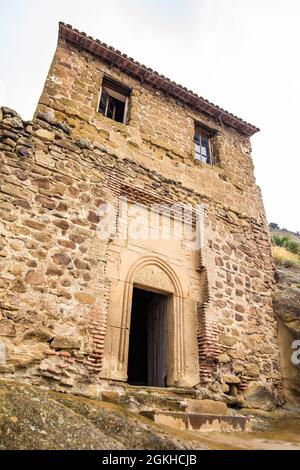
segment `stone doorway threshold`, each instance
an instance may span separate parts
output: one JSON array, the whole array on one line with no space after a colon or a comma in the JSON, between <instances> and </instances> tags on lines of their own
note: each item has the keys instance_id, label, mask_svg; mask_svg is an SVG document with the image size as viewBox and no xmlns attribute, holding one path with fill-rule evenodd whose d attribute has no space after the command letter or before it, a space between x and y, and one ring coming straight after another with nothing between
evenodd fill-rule
<instances>
[{"instance_id":1,"label":"stone doorway threshold","mask_svg":"<svg viewBox=\"0 0 300 470\"><path fill-rule=\"evenodd\" d=\"M124 383L124 387L126 387L126 389L143 393L156 393L162 395L177 395L191 397L196 397L198 393L196 389L190 388L184 388L170 387L166 386L166 387L143 386L138 386L127 384Z\"/></svg>"},{"instance_id":2,"label":"stone doorway threshold","mask_svg":"<svg viewBox=\"0 0 300 470\"><path fill-rule=\"evenodd\" d=\"M200 399L200 392L196 389L168 387L133 386L126 383L109 382L113 389L115 386L115 392L106 392L102 393L102 400L109 401L124 406L138 413L152 421L156 424L165 426L182 431L203 432L230 432L251 431L250 418L241 415L232 410L228 409L226 404L222 402L206 399Z\"/></svg>"},{"instance_id":3,"label":"stone doorway threshold","mask_svg":"<svg viewBox=\"0 0 300 470\"><path fill-rule=\"evenodd\" d=\"M159 410L185 411L189 399L197 399L198 395L198 391L194 389L167 387L135 386L123 382L109 381L110 390L101 392L102 400L108 401L126 406L133 411L143 411L156 409Z\"/></svg>"}]
</instances>

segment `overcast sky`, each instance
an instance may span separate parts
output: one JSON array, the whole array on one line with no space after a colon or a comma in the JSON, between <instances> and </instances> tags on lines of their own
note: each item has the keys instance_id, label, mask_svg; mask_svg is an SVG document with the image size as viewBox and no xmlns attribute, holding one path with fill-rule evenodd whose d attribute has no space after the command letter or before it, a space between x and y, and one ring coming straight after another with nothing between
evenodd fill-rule
<instances>
[{"instance_id":1,"label":"overcast sky","mask_svg":"<svg viewBox=\"0 0 300 470\"><path fill-rule=\"evenodd\" d=\"M260 128L261 132L252 138L253 157L257 182L262 189L268 220L295 231L300 229L299 204L300 159L299 140L300 74L300 0L49 0L0 0L0 104L15 108L24 119L31 119L56 47L58 24L60 20L71 24L78 29L115 47L127 54Z\"/></svg>"}]
</instances>

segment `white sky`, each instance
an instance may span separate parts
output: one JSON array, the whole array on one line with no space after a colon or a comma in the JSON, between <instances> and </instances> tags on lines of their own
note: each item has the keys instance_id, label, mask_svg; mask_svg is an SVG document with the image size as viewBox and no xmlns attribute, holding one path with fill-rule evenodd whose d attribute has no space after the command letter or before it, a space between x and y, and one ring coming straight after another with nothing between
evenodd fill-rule
<instances>
[{"instance_id":1,"label":"white sky","mask_svg":"<svg viewBox=\"0 0 300 470\"><path fill-rule=\"evenodd\" d=\"M24 119L31 119L56 47L58 20L71 24L76 28L117 48L139 61L198 93L218 105L261 128L261 132L252 138L253 156L257 181L262 189L268 220L295 231L300 230L299 209L300 152L299 148L300 68L300 0L49 0L0 0L0 104L14 108Z\"/></svg>"}]
</instances>

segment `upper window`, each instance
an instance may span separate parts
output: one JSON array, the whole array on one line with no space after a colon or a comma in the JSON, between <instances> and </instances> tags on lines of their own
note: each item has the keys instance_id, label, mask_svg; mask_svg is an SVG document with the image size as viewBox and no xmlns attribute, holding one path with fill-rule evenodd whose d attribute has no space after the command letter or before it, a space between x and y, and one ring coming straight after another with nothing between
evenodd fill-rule
<instances>
[{"instance_id":1,"label":"upper window","mask_svg":"<svg viewBox=\"0 0 300 470\"><path fill-rule=\"evenodd\" d=\"M212 150L212 141L213 133L201 127L196 125L195 127L194 142L194 155L195 159L204 163L212 164L216 163L214 161Z\"/></svg>"},{"instance_id":2,"label":"upper window","mask_svg":"<svg viewBox=\"0 0 300 470\"><path fill-rule=\"evenodd\" d=\"M130 94L130 89L122 84L106 76L103 78L102 87L100 100L99 107L99 112L105 116L114 120L122 123L126 123L128 106L128 102Z\"/></svg>"}]
</instances>

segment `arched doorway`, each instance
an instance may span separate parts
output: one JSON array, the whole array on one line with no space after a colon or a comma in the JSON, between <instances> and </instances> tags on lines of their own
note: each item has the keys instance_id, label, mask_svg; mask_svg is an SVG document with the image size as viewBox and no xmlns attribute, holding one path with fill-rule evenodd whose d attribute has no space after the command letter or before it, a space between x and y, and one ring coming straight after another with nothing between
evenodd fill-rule
<instances>
[{"instance_id":1,"label":"arched doorway","mask_svg":"<svg viewBox=\"0 0 300 470\"><path fill-rule=\"evenodd\" d=\"M120 341L120 351L121 367L126 368L127 376L128 372L129 342L134 289L138 288L162 295L165 300L165 352L166 368L164 380L164 385L176 385L181 374L183 355L183 338L180 323L182 323L183 307L183 297L180 283L172 268L165 262L157 257L149 256L139 259L132 267L128 274L125 285L123 309L123 314L127 328L123 329ZM159 355L159 351L156 350L153 355ZM152 355L152 362L154 358Z\"/></svg>"},{"instance_id":2,"label":"arched doorway","mask_svg":"<svg viewBox=\"0 0 300 470\"><path fill-rule=\"evenodd\" d=\"M128 369L128 374L127 382L132 385L163 387L167 385L167 372L168 356L167 352L168 336L169 331L168 326L167 309L168 295L167 295L133 286L133 290L129 338Z\"/></svg>"},{"instance_id":3,"label":"arched doorway","mask_svg":"<svg viewBox=\"0 0 300 470\"><path fill-rule=\"evenodd\" d=\"M196 320L196 303L185 296L176 271L158 256L142 256L130 265L124 280L115 281L111 294L107 333L104 352L104 361L101 377L142 385L173 386L192 386L199 382L199 369ZM145 317L142 326L144 333L143 339L148 343L147 352L136 341L137 337L132 328L139 329L134 324L137 320L138 314L135 310L139 301L144 314L147 310L147 326ZM144 361L140 375L132 377L132 354L140 357ZM130 352L130 337L132 333L136 351ZM159 339L154 337L158 335L158 330L161 335ZM145 365L147 356L147 371Z\"/></svg>"}]
</instances>

